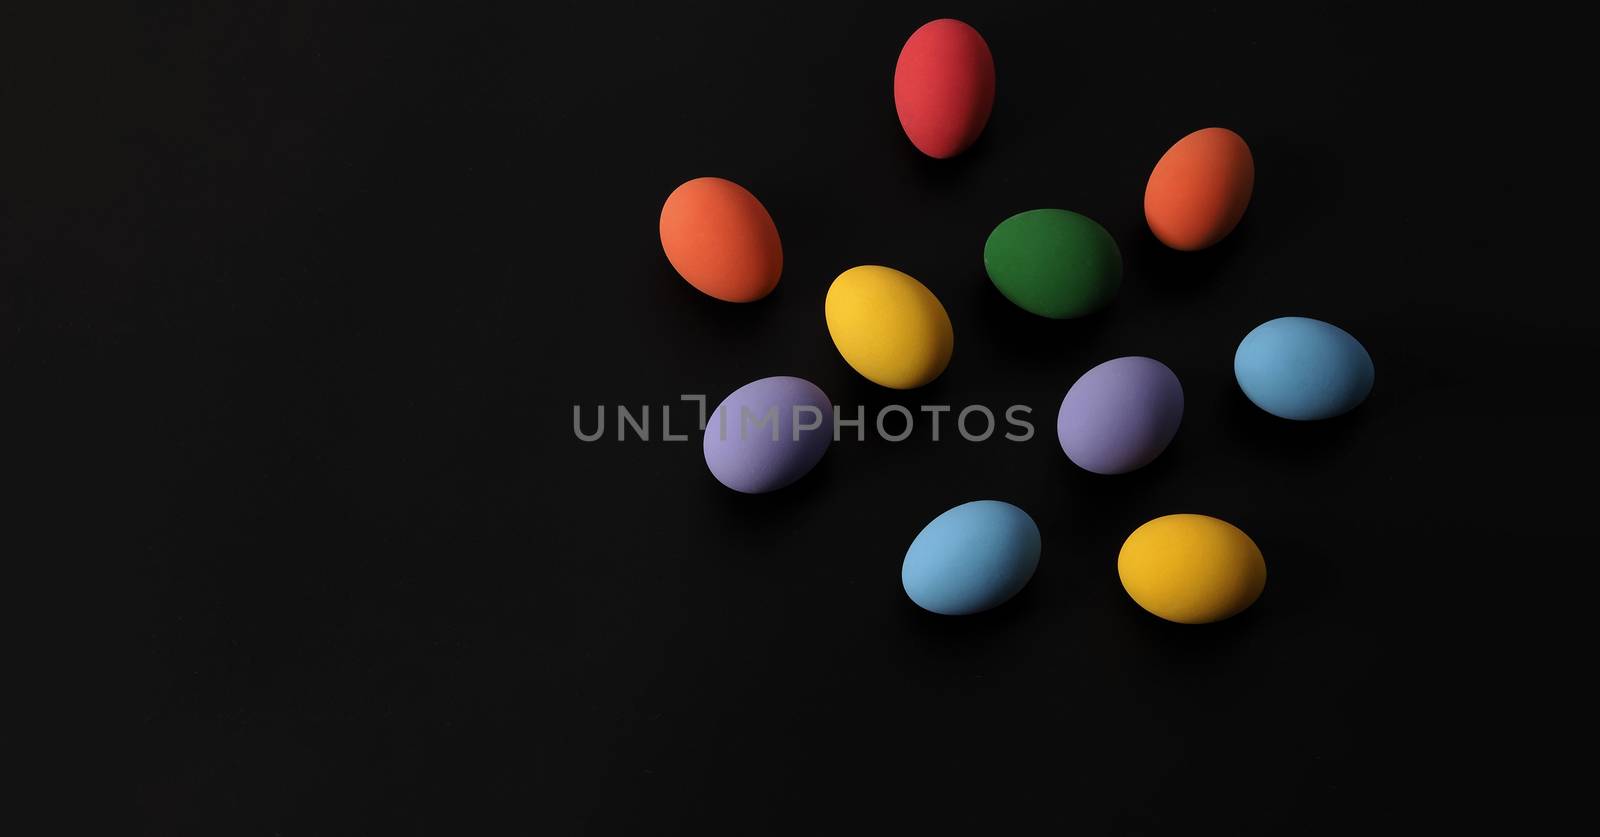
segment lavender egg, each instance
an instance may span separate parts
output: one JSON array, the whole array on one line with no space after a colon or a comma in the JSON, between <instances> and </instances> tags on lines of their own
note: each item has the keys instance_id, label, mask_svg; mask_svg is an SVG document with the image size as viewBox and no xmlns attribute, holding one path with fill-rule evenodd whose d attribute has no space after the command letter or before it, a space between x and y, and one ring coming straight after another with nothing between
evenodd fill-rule
<instances>
[{"instance_id":1,"label":"lavender egg","mask_svg":"<svg viewBox=\"0 0 1600 837\"><path fill-rule=\"evenodd\" d=\"M713 476L725 486L739 492L755 494L778 490L800 479L821 460L833 438L833 410L829 399L817 386L799 377L777 376L756 380L735 390L709 416L703 439L704 458Z\"/></svg>"},{"instance_id":2,"label":"lavender egg","mask_svg":"<svg viewBox=\"0 0 1600 837\"><path fill-rule=\"evenodd\" d=\"M1060 407L1057 424L1058 440L1069 459L1081 468L1099 474L1123 474L1143 467L1158 457L1175 437L1183 414L1184 397L1180 381L1168 367L1152 358L1132 356L1113 359L1094 367L1079 378L1068 391Z\"/></svg>"}]
</instances>

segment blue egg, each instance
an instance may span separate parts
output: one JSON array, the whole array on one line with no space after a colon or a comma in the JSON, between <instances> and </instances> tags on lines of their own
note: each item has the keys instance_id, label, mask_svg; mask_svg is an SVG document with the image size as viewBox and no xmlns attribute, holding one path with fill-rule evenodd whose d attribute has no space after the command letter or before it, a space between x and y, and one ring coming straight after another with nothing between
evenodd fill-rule
<instances>
[{"instance_id":1,"label":"blue egg","mask_svg":"<svg viewBox=\"0 0 1600 837\"><path fill-rule=\"evenodd\" d=\"M981 500L958 505L937 517L918 534L907 552L902 569L902 583L907 594L918 606L941 615L966 615L994 608L1010 599L1028 583L1037 566L1041 548L1040 532L1031 517L1018 507L1001 501Z\"/></svg>"},{"instance_id":2,"label":"blue egg","mask_svg":"<svg viewBox=\"0 0 1600 837\"><path fill-rule=\"evenodd\" d=\"M1275 416L1296 420L1320 420L1346 413L1364 401L1373 386L1375 373L1372 359L1362 344L1344 330L1323 321L1300 317L1283 317L1266 322L1251 331L1239 345L1234 360L1235 377L1249 400Z\"/></svg>"}]
</instances>

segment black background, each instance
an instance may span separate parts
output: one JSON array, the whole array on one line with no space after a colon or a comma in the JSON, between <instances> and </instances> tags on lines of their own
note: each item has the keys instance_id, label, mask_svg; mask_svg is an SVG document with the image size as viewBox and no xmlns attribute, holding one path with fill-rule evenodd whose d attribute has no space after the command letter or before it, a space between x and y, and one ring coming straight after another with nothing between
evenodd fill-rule
<instances>
[{"instance_id":1,"label":"black background","mask_svg":"<svg viewBox=\"0 0 1600 837\"><path fill-rule=\"evenodd\" d=\"M43 21L7 59L2 358L13 438L29 458L15 520L44 526L43 562L70 577L52 618L25 638L61 665L104 673L80 716L138 741L83 751L113 788L95 797L130 830L155 834L745 833L1047 828L1081 833L1304 832L1441 815L1416 787L1458 762L1456 717L1477 686L1444 694L1465 625L1522 598L1517 561L1555 544L1533 520L1559 517L1515 471L1586 420L1559 365L1588 340L1587 311L1559 296L1578 279L1532 268L1533 233L1556 224L1524 199L1505 142L1535 118L1475 34L1353 7L1017 3L649 7L346 3L153 5ZM708 476L697 442L577 441L572 406L668 404L779 373L808 377L841 405L1030 404L1038 433L1029 443L942 441L841 441L803 482L770 496L737 496ZM1244 528L1268 556L1267 592L1243 616L1207 628L1168 625L1137 609L1116 582L1115 551L1140 522L1175 511L1215 514ZM900 559L918 529L950 505L1003 498L1031 512L1044 534L1040 570L1019 598L990 614L954 620L920 612L899 588ZM825 333L821 304L831 278L855 264L891 264L931 287L952 315L957 350L942 378L911 394L877 389L844 366ZM1005 216L1036 207L1070 208L1102 221L1123 247L1126 283L1111 309L1083 321L1047 322L1006 303L982 274L982 241ZM750 306L715 302L678 279L659 250L656 217L672 187L703 174L735 179L764 201L784 238L784 276L775 294ZM1072 467L1053 440L1054 408L1077 374L1124 353L1158 357L1183 380L1187 414L1175 444L1150 468L1108 479ZM1331 320L1363 340L1378 368L1373 396L1351 415L1314 425L1278 421L1249 405L1230 376L1233 348L1254 324L1291 313ZM897 50L920 23L961 16L986 36L998 66L997 106L978 145L950 162L921 157L898 129L890 89ZM1150 168L1172 141L1210 124L1234 128L1252 144L1258 176L1250 212L1226 242L1198 255L1164 250L1143 225L1140 198ZM1493 713L1475 721L1465 751L1486 748Z\"/></svg>"}]
</instances>

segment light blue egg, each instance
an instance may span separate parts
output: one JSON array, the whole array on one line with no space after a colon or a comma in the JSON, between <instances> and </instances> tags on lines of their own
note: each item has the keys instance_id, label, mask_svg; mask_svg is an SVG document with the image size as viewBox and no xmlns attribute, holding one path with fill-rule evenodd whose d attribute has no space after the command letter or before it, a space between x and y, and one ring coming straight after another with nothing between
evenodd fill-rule
<instances>
[{"instance_id":1,"label":"light blue egg","mask_svg":"<svg viewBox=\"0 0 1600 837\"><path fill-rule=\"evenodd\" d=\"M1361 343L1344 330L1323 321L1300 317L1285 317L1267 321L1253 330L1241 341L1233 361L1236 379L1249 400L1275 416L1296 420L1320 420L1343 414L1360 404L1372 389L1375 373L1372 359Z\"/></svg>"},{"instance_id":2,"label":"light blue egg","mask_svg":"<svg viewBox=\"0 0 1600 837\"><path fill-rule=\"evenodd\" d=\"M941 615L966 615L994 608L1010 599L1028 583L1037 566L1041 548L1039 529L1029 515L1018 507L1001 501L981 500L958 505L937 517L918 534L907 552L902 569L902 583L907 594L918 606Z\"/></svg>"}]
</instances>

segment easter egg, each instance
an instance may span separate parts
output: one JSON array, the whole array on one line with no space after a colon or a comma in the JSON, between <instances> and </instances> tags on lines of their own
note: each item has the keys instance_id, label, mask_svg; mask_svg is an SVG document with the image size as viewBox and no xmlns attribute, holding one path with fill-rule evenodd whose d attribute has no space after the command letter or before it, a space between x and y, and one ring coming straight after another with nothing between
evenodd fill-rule
<instances>
[{"instance_id":1,"label":"easter egg","mask_svg":"<svg viewBox=\"0 0 1600 837\"><path fill-rule=\"evenodd\" d=\"M726 487L745 493L763 493L780 489L800 479L820 461L833 439L833 408L827 396L815 385L798 377L780 376L760 379L740 387L721 402L708 418L703 439L704 459L713 476Z\"/></svg>"},{"instance_id":2,"label":"easter egg","mask_svg":"<svg viewBox=\"0 0 1600 837\"><path fill-rule=\"evenodd\" d=\"M952 19L938 19L923 25L911 35L899 54L893 81L895 106L902 128L915 147L930 157L949 158L971 146L980 135L991 113L995 92L995 71L991 52L981 35L967 23Z\"/></svg>"},{"instance_id":3,"label":"easter egg","mask_svg":"<svg viewBox=\"0 0 1600 837\"><path fill-rule=\"evenodd\" d=\"M1234 374L1245 395L1256 405L1275 416L1297 420L1320 420L1346 413L1364 401L1374 384L1375 370L1370 356L1359 341L1338 327L1322 321L1301 317L1283 317L1258 325L1240 342L1234 358Z\"/></svg>"},{"instance_id":4,"label":"easter egg","mask_svg":"<svg viewBox=\"0 0 1600 837\"><path fill-rule=\"evenodd\" d=\"M1183 416L1184 394L1178 378L1167 366L1151 358L1132 356L1105 361L1082 375L1068 391L1060 407L1057 422L1058 439L1067 457L1081 468L1099 474L1122 474L1147 465L1163 452L1175 436Z\"/></svg>"},{"instance_id":5,"label":"easter egg","mask_svg":"<svg viewBox=\"0 0 1600 837\"><path fill-rule=\"evenodd\" d=\"M1151 613L1169 621L1188 624L1210 623L1228 618L1248 608L1261 594L1267 577L1264 559L1258 547L1243 531L1220 519L1196 514L1176 514L1157 518L1140 526L1126 540L1118 556L1118 572L1124 588L1138 605Z\"/></svg>"},{"instance_id":6,"label":"easter egg","mask_svg":"<svg viewBox=\"0 0 1600 837\"><path fill-rule=\"evenodd\" d=\"M1028 514L1013 504L992 500L980 500L959 505L938 516L917 535L907 552L902 567L902 584L908 596L919 606L931 612L948 615L966 615L990 609L1008 601L1028 583L1037 566L1041 548L1039 529Z\"/></svg>"},{"instance_id":7,"label":"easter egg","mask_svg":"<svg viewBox=\"0 0 1600 837\"><path fill-rule=\"evenodd\" d=\"M1213 127L1191 133L1177 142L1157 162L1147 183L1144 202L1146 220L1154 235L1169 247L1185 252L1211 247L1231 232L1243 216L1251 196L1254 179L1254 163L1249 147L1239 135L1225 128Z\"/></svg>"},{"instance_id":8,"label":"easter egg","mask_svg":"<svg viewBox=\"0 0 1600 837\"><path fill-rule=\"evenodd\" d=\"M743 187L723 178L703 177L687 181L672 192L662 208L659 225L661 245L674 269L695 288L717 299L733 302L750 302L766 296L777 286L782 268L782 247L775 224L762 203Z\"/></svg>"},{"instance_id":9,"label":"easter egg","mask_svg":"<svg viewBox=\"0 0 1600 837\"><path fill-rule=\"evenodd\" d=\"M984 267L994 285L1006 298L1030 313L1057 319L1077 317L1095 311L1111 301L1120 286L1123 262L1116 241L1102 226L1084 215L1060 209L1036 209L1014 215L999 224L989 235L983 251Z\"/></svg>"},{"instance_id":10,"label":"easter egg","mask_svg":"<svg viewBox=\"0 0 1600 837\"><path fill-rule=\"evenodd\" d=\"M825 318L830 336L844 360L863 377L885 387L904 390L919 387L935 379L946 368L953 350L953 329L945 309L934 294L910 276L888 267L860 266L845 271L834 280L825 298Z\"/></svg>"}]
</instances>

